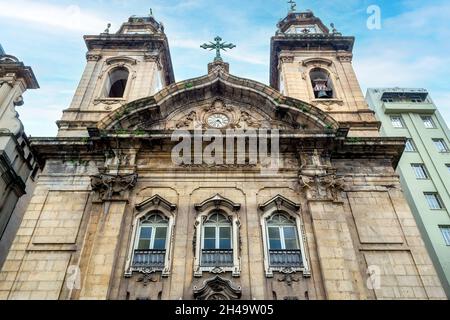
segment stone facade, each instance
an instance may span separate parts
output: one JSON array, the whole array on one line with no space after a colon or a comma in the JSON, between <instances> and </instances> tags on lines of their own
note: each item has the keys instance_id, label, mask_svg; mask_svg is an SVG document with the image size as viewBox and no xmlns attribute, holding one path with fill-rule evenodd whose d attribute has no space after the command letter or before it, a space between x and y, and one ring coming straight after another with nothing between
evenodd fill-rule
<instances>
[{"instance_id":1,"label":"stone facade","mask_svg":"<svg viewBox=\"0 0 450 320\"><path fill-rule=\"evenodd\" d=\"M443 299L445 295L400 188L399 179L394 171L404 147L404 139L374 137L371 133L349 138L351 123L310 104L257 82L232 76L225 62L209 64L207 76L176 83L165 82L164 88L154 95L126 103L108 112L72 110L73 116L65 119L58 138L34 139L33 145L46 164L7 261L0 273L0 299L44 298L49 299L174 299L269 299L305 300L330 299ZM264 172L262 162L239 164L226 162L216 165L200 162L176 164L171 153L178 144L171 136L175 129L190 131L209 129L208 120L217 113L228 120L227 129L256 129L279 130L279 168L278 173ZM219 250L222 258L230 259L229 264L219 260L208 263L204 261L206 232L204 227L215 213L220 213L229 229L230 250ZM295 234L297 249L273 251L268 223L275 217L285 220ZM157 250L143 251L138 240L143 239L142 225L149 217L156 217L155 225L166 226L165 245ZM140 36L151 42L154 30L148 35L101 36L97 41L113 46L115 42L127 39L129 48ZM155 24L152 17L133 20L121 29ZM81 84L74 100L79 100L96 85ZM137 69L146 62L136 61ZM120 55L126 55L121 43ZM170 70L163 62L162 70ZM362 114L373 115L367 109Z\"/></svg>"},{"instance_id":2,"label":"stone facade","mask_svg":"<svg viewBox=\"0 0 450 320\"><path fill-rule=\"evenodd\" d=\"M19 226L26 207L34 188L34 178L39 170L39 165L33 152L16 109L24 104L22 96L27 89L38 89L38 84L31 68L26 66L15 57L8 55L0 48L0 266L2 266Z\"/></svg>"}]
</instances>

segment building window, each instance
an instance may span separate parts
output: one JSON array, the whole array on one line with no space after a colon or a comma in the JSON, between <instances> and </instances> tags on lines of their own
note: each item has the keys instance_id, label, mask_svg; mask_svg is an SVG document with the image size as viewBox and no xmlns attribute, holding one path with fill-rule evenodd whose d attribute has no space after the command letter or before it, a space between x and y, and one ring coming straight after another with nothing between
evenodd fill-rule
<instances>
[{"instance_id":1,"label":"building window","mask_svg":"<svg viewBox=\"0 0 450 320\"><path fill-rule=\"evenodd\" d=\"M441 226L440 229L443 236L445 242L447 246L450 246L450 226Z\"/></svg>"},{"instance_id":2,"label":"building window","mask_svg":"<svg viewBox=\"0 0 450 320\"><path fill-rule=\"evenodd\" d=\"M435 124L431 116L423 116L420 118L422 118L425 128L431 129L436 128Z\"/></svg>"},{"instance_id":3,"label":"building window","mask_svg":"<svg viewBox=\"0 0 450 320\"><path fill-rule=\"evenodd\" d=\"M443 139L433 139L433 143L434 143L439 153L445 153L449 152L447 145Z\"/></svg>"},{"instance_id":4,"label":"building window","mask_svg":"<svg viewBox=\"0 0 450 320\"><path fill-rule=\"evenodd\" d=\"M424 164L413 164L411 165L417 179L424 180L429 179L429 176L426 168Z\"/></svg>"},{"instance_id":5,"label":"building window","mask_svg":"<svg viewBox=\"0 0 450 320\"><path fill-rule=\"evenodd\" d=\"M435 210L440 210L444 209L444 207L440 197L438 193L425 193L425 196L428 203L430 209Z\"/></svg>"},{"instance_id":6,"label":"building window","mask_svg":"<svg viewBox=\"0 0 450 320\"><path fill-rule=\"evenodd\" d=\"M403 121L401 116L392 116L391 119L392 126L395 128L401 128L405 127L403 125Z\"/></svg>"},{"instance_id":7,"label":"building window","mask_svg":"<svg viewBox=\"0 0 450 320\"><path fill-rule=\"evenodd\" d=\"M382 101L386 103L393 103L394 101L394 99L392 98L383 98Z\"/></svg>"},{"instance_id":8,"label":"building window","mask_svg":"<svg viewBox=\"0 0 450 320\"><path fill-rule=\"evenodd\" d=\"M449 172L450 174L450 164L446 164L447 169Z\"/></svg>"},{"instance_id":9,"label":"building window","mask_svg":"<svg viewBox=\"0 0 450 320\"><path fill-rule=\"evenodd\" d=\"M302 272L305 277L310 276L309 264L307 258L302 218L299 213L300 205L296 204L280 195L264 204L259 206L262 213L261 220L264 248L264 260L266 275L268 277L273 277L275 272L288 273Z\"/></svg>"},{"instance_id":10,"label":"building window","mask_svg":"<svg viewBox=\"0 0 450 320\"><path fill-rule=\"evenodd\" d=\"M165 260L168 229L168 220L158 213L156 213L142 218L139 224L137 241L133 256L132 267L135 268L164 268Z\"/></svg>"},{"instance_id":11,"label":"building window","mask_svg":"<svg viewBox=\"0 0 450 320\"><path fill-rule=\"evenodd\" d=\"M302 255L299 244L299 239L295 222L282 214L278 213L270 217L267 221L267 230L269 249L269 263L271 267L295 267L300 268L303 266Z\"/></svg>"},{"instance_id":12,"label":"building window","mask_svg":"<svg viewBox=\"0 0 450 320\"><path fill-rule=\"evenodd\" d=\"M170 241L175 221L175 215L176 205L170 203L157 195L135 206L137 211L133 228L133 244L130 249L126 267L126 276L132 276L133 272L162 272L162 277L167 277L170 275L171 255L173 243Z\"/></svg>"},{"instance_id":13,"label":"building window","mask_svg":"<svg viewBox=\"0 0 450 320\"><path fill-rule=\"evenodd\" d=\"M203 231L203 240L201 264L202 267L232 267L233 265L232 228L231 221L227 219L227 217L220 213L213 213L204 224Z\"/></svg>"},{"instance_id":14,"label":"building window","mask_svg":"<svg viewBox=\"0 0 450 320\"><path fill-rule=\"evenodd\" d=\"M220 273L231 272L234 277L240 276L240 240L239 236L240 222L238 212L241 206L219 195L217 195L200 204L196 204L195 207L198 213L196 221L195 246L194 277L202 277L203 272L209 272Z\"/></svg>"},{"instance_id":15,"label":"building window","mask_svg":"<svg viewBox=\"0 0 450 320\"><path fill-rule=\"evenodd\" d=\"M408 152L416 152L417 150L414 142L413 139L409 138L406 141L405 151Z\"/></svg>"},{"instance_id":16,"label":"building window","mask_svg":"<svg viewBox=\"0 0 450 320\"><path fill-rule=\"evenodd\" d=\"M125 94L128 81L129 77L129 72L125 67L121 67L113 69L109 74L106 83L105 90L105 96L109 98L123 98Z\"/></svg>"},{"instance_id":17,"label":"building window","mask_svg":"<svg viewBox=\"0 0 450 320\"><path fill-rule=\"evenodd\" d=\"M422 103L423 101L423 99L419 97L413 97L412 99L411 97L411 102L414 103Z\"/></svg>"},{"instance_id":18,"label":"building window","mask_svg":"<svg viewBox=\"0 0 450 320\"><path fill-rule=\"evenodd\" d=\"M315 99L330 99L335 98L334 88L333 85L330 74L329 72L320 68L316 68L310 71L310 77L314 93Z\"/></svg>"}]
</instances>

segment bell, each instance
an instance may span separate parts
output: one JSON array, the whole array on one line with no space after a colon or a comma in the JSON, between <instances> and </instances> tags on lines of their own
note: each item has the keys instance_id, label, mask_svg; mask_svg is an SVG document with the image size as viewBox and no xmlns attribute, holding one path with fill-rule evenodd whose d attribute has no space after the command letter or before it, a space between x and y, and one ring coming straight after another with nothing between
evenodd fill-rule
<instances>
[{"instance_id":1,"label":"bell","mask_svg":"<svg viewBox=\"0 0 450 320\"><path fill-rule=\"evenodd\" d=\"M328 96L327 92L323 90L320 90L317 95L317 96L319 99L323 98L327 98Z\"/></svg>"}]
</instances>

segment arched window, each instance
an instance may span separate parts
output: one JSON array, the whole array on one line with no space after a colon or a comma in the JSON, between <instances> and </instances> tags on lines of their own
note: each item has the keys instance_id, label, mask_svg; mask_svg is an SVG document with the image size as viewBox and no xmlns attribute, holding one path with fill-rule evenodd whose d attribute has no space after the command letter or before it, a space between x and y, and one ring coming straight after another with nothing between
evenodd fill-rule
<instances>
[{"instance_id":1,"label":"arched window","mask_svg":"<svg viewBox=\"0 0 450 320\"><path fill-rule=\"evenodd\" d=\"M219 212L215 212L208 217L203 226L202 250L201 267L233 267L233 254L232 231L232 225L230 220L226 216Z\"/></svg>"},{"instance_id":2,"label":"arched window","mask_svg":"<svg viewBox=\"0 0 450 320\"><path fill-rule=\"evenodd\" d=\"M136 235L137 239L136 239L132 263L132 268L164 268L167 248L167 242L169 223L168 219L158 212L153 212L141 218L139 224Z\"/></svg>"},{"instance_id":3,"label":"arched window","mask_svg":"<svg viewBox=\"0 0 450 320\"><path fill-rule=\"evenodd\" d=\"M310 71L310 77L314 93L315 99L331 99L335 97L334 89L330 74L329 72L320 68L316 68Z\"/></svg>"},{"instance_id":4,"label":"arched window","mask_svg":"<svg viewBox=\"0 0 450 320\"><path fill-rule=\"evenodd\" d=\"M110 71L106 86L106 96L109 98L123 98L124 96L129 76L129 72L125 67L120 67Z\"/></svg>"},{"instance_id":5,"label":"arched window","mask_svg":"<svg viewBox=\"0 0 450 320\"><path fill-rule=\"evenodd\" d=\"M269 262L271 267L302 267L302 253L300 249L300 244L295 220L291 220L286 216L280 213L276 213L267 220L267 230L269 250Z\"/></svg>"},{"instance_id":6,"label":"arched window","mask_svg":"<svg viewBox=\"0 0 450 320\"><path fill-rule=\"evenodd\" d=\"M197 212L195 236L194 241L195 246L194 273L194 277L202 277L203 272L222 273L231 272L234 277L239 277L241 272L240 243L239 233L240 226L239 213L241 205L234 202L218 194L210 198L199 204L195 204L195 208Z\"/></svg>"},{"instance_id":7,"label":"arched window","mask_svg":"<svg viewBox=\"0 0 450 320\"><path fill-rule=\"evenodd\" d=\"M289 273L300 272L306 277L310 276L309 262L307 258L303 225L301 214L298 214L302 207L279 194L271 200L259 206L261 213L261 223L264 246L264 263L267 277L273 277L275 272Z\"/></svg>"}]
</instances>

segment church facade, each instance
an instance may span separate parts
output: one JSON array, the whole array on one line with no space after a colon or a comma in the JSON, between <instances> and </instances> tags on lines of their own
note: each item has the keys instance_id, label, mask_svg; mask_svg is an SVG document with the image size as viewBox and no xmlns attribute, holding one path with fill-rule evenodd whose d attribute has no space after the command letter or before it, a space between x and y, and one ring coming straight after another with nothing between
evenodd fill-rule
<instances>
[{"instance_id":1,"label":"church facade","mask_svg":"<svg viewBox=\"0 0 450 320\"><path fill-rule=\"evenodd\" d=\"M45 165L22 223L0 275L0 299L21 299L235 300L402 299L444 299L445 295L400 186L395 170L405 145L404 138L381 138L378 133L380 124L367 106L352 67L353 37L345 37L334 29L330 30L311 12L291 12L280 23L271 43L271 86L234 76L218 54L205 76L175 83L168 41L162 25L152 17L132 17L113 35L108 30L97 36L84 36L88 49L86 67L72 103L58 123L59 131L57 138L33 138L32 144L40 162ZM258 142L249 132L267 138L271 156L277 153L276 172L264 168L251 151ZM218 136L232 132L236 135L226 147L226 162L217 150L225 143ZM179 149L180 142L199 132L202 136L200 143ZM251 150L243 156L237 152L240 142ZM174 161L174 150L182 151L184 161ZM217 161L212 163L201 157L209 154ZM226 45L217 38L217 48ZM210 143L214 140L217 148L212 151Z\"/></svg>"}]
</instances>

